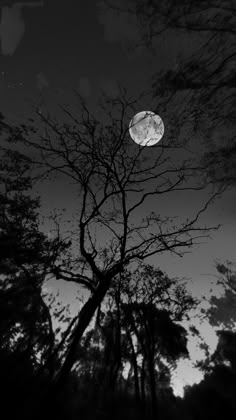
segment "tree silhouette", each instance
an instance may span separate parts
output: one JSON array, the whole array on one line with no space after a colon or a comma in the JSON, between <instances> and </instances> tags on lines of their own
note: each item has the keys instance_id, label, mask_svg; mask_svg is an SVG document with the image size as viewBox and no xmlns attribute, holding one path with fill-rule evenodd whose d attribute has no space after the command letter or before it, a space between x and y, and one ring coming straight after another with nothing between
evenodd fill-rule
<instances>
[{"instance_id":1,"label":"tree silhouette","mask_svg":"<svg viewBox=\"0 0 236 420\"><path fill-rule=\"evenodd\" d=\"M218 273L216 276L217 278L217 283L223 286L223 294L220 296L212 296L209 302L211 306L206 312L208 318L210 323L215 326L223 326L228 329L235 329L236 311L236 283L235 268L235 264L229 261L222 262L218 261L216 263L216 269Z\"/></svg>"},{"instance_id":2,"label":"tree silhouette","mask_svg":"<svg viewBox=\"0 0 236 420\"><path fill-rule=\"evenodd\" d=\"M213 418L220 419L223 415L230 417L235 410L235 334L231 331L224 330L218 331L219 341L216 349L204 366L205 374L204 378L199 384L186 388L182 408L183 412L179 415L189 415L196 419L200 417L204 419Z\"/></svg>"},{"instance_id":3,"label":"tree silhouette","mask_svg":"<svg viewBox=\"0 0 236 420\"><path fill-rule=\"evenodd\" d=\"M187 345L187 332L178 322L188 315L188 311L192 308L195 303L179 279L171 279L160 270L144 264L132 272L127 270L114 279L102 309L98 310L94 328L88 331L81 341L77 348L76 372L78 376L79 393L81 397L89 388L89 401L93 401L93 409L98 412L111 413L116 405L116 417L122 416L125 411L125 407L119 410L121 395L134 398L133 404L137 412L142 412L144 416L151 415L155 417L155 413L159 412L163 396L168 389L171 396L171 371L180 357L188 357ZM124 379L123 372L130 365L128 377ZM118 307L118 295L120 293ZM81 413L81 407L77 413Z\"/></svg>"},{"instance_id":4,"label":"tree silhouette","mask_svg":"<svg viewBox=\"0 0 236 420\"><path fill-rule=\"evenodd\" d=\"M146 394L146 388L152 407L152 415L155 417L159 405L158 396L162 388L162 384L170 379L170 369L174 367L176 362L181 356L186 357L188 354L186 346L187 342L185 329L174 321L181 321L183 317L187 316L188 311L193 307L194 301L177 279L171 279L160 270L154 268L149 265L143 265L133 273L130 281L129 276L122 284L121 289L123 293L122 298L121 311L127 344L131 367L134 373L135 389L137 401L139 401L142 393L142 403L145 404ZM142 361L138 363L140 356Z\"/></svg>"},{"instance_id":5,"label":"tree silhouette","mask_svg":"<svg viewBox=\"0 0 236 420\"><path fill-rule=\"evenodd\" d=\"M43 370L38 374L42 364L47 360L53 350L54 342L54 334L49 309L43 298L42 289L43 283L53 264L66 248L65 244L57 239L51 241L39 230L39 199L31 197L32 180L30 176L31 165L29 161L22 153L6 150L2 146L1 150L0 173L0 273L1 277L0 288L0 336L1 390L2 400L10 412L8 416L21 415L21 409L26 410L25 415L30 408L29 400L25 397L35 386L39 386L41 380L47 379L53 366L48 366L48 373ZM15 404L10 404L12 399Z\"/></svg>"},{"instance_id":6,"label":"tree silhouette","mask_svg":"<svg viewBox=\"0 0 236 420\"><path fill-rule=\"evenodd\" d=\"M181 150L181 143L173 145L168 137L164 142L154 148L155 152L152 159L146 155L146 148L136 147L130 140L127 128L127 120L138 105L138 100L131 100L122 88L119 95L116 99L105 98L99 107L104 111L99 121L88 109L82 100L76 117L70 110L63 109L68 122L62 123L57 122L48 115L38 114L41 124L40 129L36 129L36 123L32 126L9 127L8 141L21 143L34 152L34 157L30 159L36 166L38 177L40 169L44 178L53 173L62 174L76 185L79 193L77 219L77 232L79 251L72 263L56 264L54 268L54 274L56 278L80 284L88 288L92 294L78 315L78 320L74 327L62 367L53 380L55 388L63 385L74 364L79 341L109 289L113 278L132 262L142 261L151 256L165 252L181 255L198 240L208 234L210 227L196 225L201 215L219 192L209 197L193 216L177 223L175 217L162 216L156 211L147 211L146 204L150 198L159 198L177 191L191 191L202 192L209 185L207 181L202 182L198 175L204 168L187 159L185 155L173 162L173 153ZM101 230L96 236L96 228Z\"/></svg>"}]
</instances>

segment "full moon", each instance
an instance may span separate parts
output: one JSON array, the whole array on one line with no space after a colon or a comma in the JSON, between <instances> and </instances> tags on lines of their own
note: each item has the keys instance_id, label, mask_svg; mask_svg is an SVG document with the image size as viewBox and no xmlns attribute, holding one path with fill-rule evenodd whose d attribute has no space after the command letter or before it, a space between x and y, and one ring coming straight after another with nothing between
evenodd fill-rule
<instances>
[{"instance_id":1,"label":"full moon","mask_svg":"<svg viewBox=\"0 0 236 420\"><path fill-rule=\"evenodd\" d=\"M132 139L138 144L142 146L151 146L156 144L160 141L163 136L164 132L164 124L160 116L151 111L143 111L136 114L131 120L129 124L129 133Z\"/></svg>"}]
</instances>

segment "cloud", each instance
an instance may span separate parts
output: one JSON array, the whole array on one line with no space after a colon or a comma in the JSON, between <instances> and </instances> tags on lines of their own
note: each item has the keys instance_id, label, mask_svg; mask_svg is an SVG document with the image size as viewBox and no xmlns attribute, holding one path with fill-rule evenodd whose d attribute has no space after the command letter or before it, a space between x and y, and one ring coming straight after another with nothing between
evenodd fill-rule
<instances>
[{"instance_id":1,"label":"cloud","mask_svg":"<svg viewBox=\"0 0 236 420\"><path fill-rule=\"evenodd\" d=\"M22 17L21 5L15 4L11 7L6 7L8 6L2 8L2 13L0 27L1 49L3 55L13 55L21 40L24 34L25 30L25 25L24 21Z\"/></svg>"},{"instance_id":2,"label":"cloud","mask_svg":"<svg viewBox=\"0 0 236 420\"><path fill-rule=\"evenodd\" d=\"M101 90L110 97L117 97L119 94L119 90L118 85L116 81L112 79L102 79L100 83Z\"/></svg>"},{"instance_id":3,"label":"cloud","mask_svg":"<svg viewBox=\"0 0 236 420\"><path fill-rule=\"evenodd\" d=\"M39 72L36 76L37 82L36 80L37 86L37 88L42 91L44 88L48 88L50 85L49 81L48 80L45 75L41 72Z\"/></svg>"},{"instance_id":4,"label":"cloud","mask_svg":"<svg viewBox=\"0 0 236 420\"><path fill-rule=\"evenodd\" d=\"M8 55L10 56L14 54L23 37L25 30L25 23L23 19L22 12L22 7L34 7L43 6L43 2L41 0L40 2L30 3L20 2L22 3L15 3L10 7L6 6L2 7L1 13L0 32L1 47L1 51L3 55Z\"/></svg>"},{"instance_id":5,"label":"cloud","mask_svg":"<svg viewBox=\"0 0 236 420\"><path fill-rule=\"evenodd\" d=\"M101 0L98 4L98 20L101 25L103 25L104 31L104 36L107 41L112 42L117 42L122 41L130 43L136 42L139 36L139 32L137 24L137 20L134 14L129 14L126 10L127 6L126 1L122 0L112 0L111 3L115 8L107 7L105 2Z\"/></svg>"},{"instance_id":6,"label":"cloud","mask_svg":"<svg viewBox=\"0 0 236 420\"><path fill-rule=\"evenodd\" d=\"M80 94L84 97L89 97L91 93L91 85L87 77L81 77L78 82L78 90Z\"/></svg>"}]
</instances>

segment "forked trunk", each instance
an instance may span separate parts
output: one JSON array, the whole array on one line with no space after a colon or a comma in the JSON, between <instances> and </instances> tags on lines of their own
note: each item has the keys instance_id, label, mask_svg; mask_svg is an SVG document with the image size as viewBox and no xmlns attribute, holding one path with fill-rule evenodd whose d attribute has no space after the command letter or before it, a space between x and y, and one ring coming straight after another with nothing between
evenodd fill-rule
<instances>
[{"instance_id":1,"label":"forked trunk","mask_svg":"<svg viewBox=\"0 0 236 420\"><path fill-rule=\"evenodd\" d=\"M76 360L78 344L82 337L86 329L89 325L94 315L96 310L103 300L110 286L111 277L104 277L99 283L95 291L85 304L80 312L77 324L72 335L71 342L68 350L63 364L58 374L53 379L49 388L45 393L45 398L43 404L47 411L50 410L50 406L55 408L55 401L60 398L60 392L66 384L67 379Z\"/></svg>"}]
</instances>

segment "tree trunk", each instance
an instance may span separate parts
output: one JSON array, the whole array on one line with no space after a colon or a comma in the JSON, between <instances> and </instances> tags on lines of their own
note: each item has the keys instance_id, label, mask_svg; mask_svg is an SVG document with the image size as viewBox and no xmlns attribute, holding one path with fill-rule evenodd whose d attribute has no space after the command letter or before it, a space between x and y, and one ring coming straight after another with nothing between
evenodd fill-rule
<instances>
[{"instance_id":1,"label":"tree trunk","mask_svg":"<svg viewBox=\"0 0 236 420\"><path fill-rule=\"evenodd\" d=\"M143 410L145 409L146 402L145 385L145 359L143 355L143 357L141 371L141 394Z\"/></svg>"},{"instance_id":2,"label":"tree trunk","mask_svg":"<svg viewBox=\"0 0 236 420\"><path fill-rule=\"evenodd\" d=\"M153 355L149 353L148 356L148 364L149 378L150 390L151 398L151 402L152 418L155 419L157 418L157 402L156 387L155 372L155 368L154 364Z\"/></svg>"},{"instance_id":3,"label":"tree trunk","mask_svg":"<svg viewBox=\"0 0 236 420\"><path fill-rule=\"evenodd\" d=\"M128 340L129 340L131 348L131 357L132 365L134 372L135 390L135 394L137 406L140 406L140 402L141 402L140 398L139 379L138 372L138 368L136 356L135 351L133 344L131 335L129 331L127 331Z\"/></svg>"},{"instance_id":4,"label":"tree trunk","mask_svg":"<svg viewBox=\"0 0 236 420\"><path fill-rule=\"evenodd\" d=\"M120 276L118 285L118 289L116 293L115 298L117 310L117 316L115 321L115 325L113 327L113 338L114 336L113 345L113 354L111 359L110 374L110 387L113 393L114 393L118 375L119 371L121 367L121 335L120 314L121 282L121 276Z\"/></svg>"},{"instance_id":5,"label":"tree trunk","mask_svg":"<svg viewBox=\"0 0 236 420\"><path fill-rule=\"evenodd\" d=\"M52 382L52 390L56 391L60 389L60 387L64 385L67 378L75 362L77 354L77 347L79 342L82 337L84 332L88 326L91 321L96 310L105 297L106 293L110 286L111 278L109 277L105 277L100 282L97 288L93 294L88 300L85 304L80 312L77 325L72 335L72 340L63 364L61 370Z\"/></svg>"}]
</instances>

